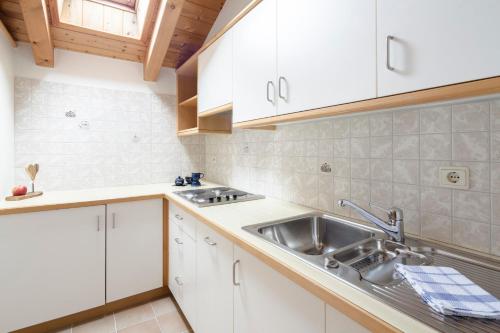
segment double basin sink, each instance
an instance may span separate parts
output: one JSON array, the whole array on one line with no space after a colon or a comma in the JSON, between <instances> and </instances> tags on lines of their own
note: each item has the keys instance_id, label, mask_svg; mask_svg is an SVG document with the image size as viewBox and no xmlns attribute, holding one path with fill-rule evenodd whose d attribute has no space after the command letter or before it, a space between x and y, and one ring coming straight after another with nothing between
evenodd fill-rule
<instances>
[{"instance_id":1,"label":"double basin sink","mask_svg":"<svg viewBox=\"0 0 500 333\"><path fill-rule=\"evenodd\" d=\"M434 311L423 302L408 283L403 283L403 278L394 268L395 264L448 266L456 269L496 297L500 299L500 262L427 241L407 237L404 244L388 240L386 234L377 228L365 226L343 218L331 216L319 212L282 220L243 227L249 232L281 248L289 253L329 274L334 275L350 285L411 316L442 332L450 333L491 332L500 332L500 320L490 320L442 315Z\"/></svg>"},{"instance_id":2,"label":"double basin sink","mask_svg":"<svg viewBox=\"0 0 500 333\"><path fill-rule=\"evenodd\" d=\"M322 269L348 279L362 279L378 285L386 285L400 282L403 278L395 271L394 264L399 263L414 265L426 265L432 261L425 255L411 250L408 246L388 240L384 236L385 234L374 228L367 227L338 218L319 213L300 216L295 218L244 227L244 229L276 245L310 263Z\"/></svg>"}]
</instances>

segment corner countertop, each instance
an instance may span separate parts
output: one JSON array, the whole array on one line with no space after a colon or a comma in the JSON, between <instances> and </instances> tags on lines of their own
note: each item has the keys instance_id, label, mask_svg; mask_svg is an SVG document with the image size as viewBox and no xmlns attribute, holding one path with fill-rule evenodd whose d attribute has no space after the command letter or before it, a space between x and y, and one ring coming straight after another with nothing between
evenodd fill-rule
<instances>
[{"instance_id":1,"label":"corner countertop","mask_svg":"<svg viewBox=\"0 0 500 333\"><path fill-rule=\"evenodd\" d=\"M281 219L309 213L316 210L295 204L271 198L259 200L200 208L173 194L174 191L188 189L188 187L176 187L170 184L151 184L143 185L68 191L58 191L46 192L42 196L20 201L9 202L5 201L0 201L0 216L4 215L105 204L110 203L155 198L165 198L181 207L237 244L258 255L273 266L278 267L287 276L321 298L327 303L336 308L341 304L345 309L352 305L365 311L370 316L375 317L403 332L436 332L434 329L363 292L354 288L338 278L323 272L281 249L243 230L243 226ZM208 188L218 185L206 182L203 187Z\"/></svg>"}]
</instances>

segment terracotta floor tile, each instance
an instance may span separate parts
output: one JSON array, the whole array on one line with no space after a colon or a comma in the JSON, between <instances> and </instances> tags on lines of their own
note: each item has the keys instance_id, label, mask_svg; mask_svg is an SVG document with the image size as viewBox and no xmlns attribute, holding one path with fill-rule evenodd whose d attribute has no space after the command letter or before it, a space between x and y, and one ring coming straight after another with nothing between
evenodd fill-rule
<instances>
[{"instance_id":1,"label":"terracotta floor tile","mask_svg":"<svg viewBox=\"0 0 500 333\"><path fill-rule=\"evenodd\" d=\"M161 299L151 302L156 316L161 316L161 315L173 312L177 312L177 309L174 303L170 297L165 298Z\"/></svg>"},{"instance_id":2,"label":"terracotta floor tile","mask_svg":"<svg viewBox=\"0 0 500 333\"><path fill-rule=\"evenodd\" d=\"M161 329L163 333L175 333L188 332L188 329L182 318L179 313L176 311L158 317L158 321Z\"/></svg>"},{"instance_id":3,"label":"terracotta floor tile","mask_svg":"<svg viewBox=\"0 0 500 333\"><path fill-rule=\"evenodd\" d=\"M123 329L118 331L120 333L162 333L159 326L158 325L157 321L154 319Z\"/></svg>"},{"instance_id":4,"label":"terracotta floor tile","mask_svg":"<svg viewBox=\"0 0 500 333\"><path fill-rule=\"evenodd\" d=\"M73 327L72 332L75 333L115 333L115 324L114 320L113 315L110 315L81 325Z\"/></svg>"},{"instance_id":5,"label":"terracotta floor tile","mask_svg":"<svg viewBox=\"0 0 500 333\"><path fill-rule=\"evenodd\" d=\"M115 312L115 317L117 330L133 326L140 323L145 322L155 317L151 304L148 303L143 305L116 313Z\"/></svg>"}]
</instances>

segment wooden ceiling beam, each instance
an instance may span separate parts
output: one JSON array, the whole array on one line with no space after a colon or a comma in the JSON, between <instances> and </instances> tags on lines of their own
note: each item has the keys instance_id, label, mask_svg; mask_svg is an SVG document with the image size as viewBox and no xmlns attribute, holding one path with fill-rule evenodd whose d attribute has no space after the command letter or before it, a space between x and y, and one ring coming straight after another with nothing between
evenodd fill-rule
<instances>
[{"instance_id":1,"label":"wooden ceiling beam","mask_svg":"<svg viewBox=\"0 0 500 333\"><path fill-rule=\"evenodd\" d=\"M36 64L41 66L50 67L54 67L54 48L51 36L49 22L48 12L45 0L20 0L20 4L29 38L31 43L34 57Z\"/></svg>"},{"instance_id":2,"label":"wooden ceiling beam","mask_svg":"<svg viewBox=\"0 0 500 333\"><path fill-rule=\"evenodd\" d=\"M145 59L144 64L144 80L149 81L156 81L166 55L182 10L185 0L161 0L158 15Z\"/></svg>"},{"instance_id":3,"label":"wooden ceiling beam","mask_svg":"<svg viewBox=\"0 0 500 333\"><path fill-rule=\"evenodd\" d=\"M17 47L17 44L15 40L6 27L2 21L1 19L0 22L0 33L4 35L11 45L13 48Z\"/></svg>"}]
</instances>

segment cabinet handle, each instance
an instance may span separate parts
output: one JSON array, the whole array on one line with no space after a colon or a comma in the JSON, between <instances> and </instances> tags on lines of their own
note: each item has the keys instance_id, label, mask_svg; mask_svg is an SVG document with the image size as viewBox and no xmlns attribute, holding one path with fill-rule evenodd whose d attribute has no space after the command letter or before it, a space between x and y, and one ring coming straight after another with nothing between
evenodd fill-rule
<instances>
[{"instance_id":1,"label":"cabinet handle","mask_svg":"<svg viewBox=\"0 0 500 333\"><path fill-rule=\"evenodd\" d=\"M284 82L285 88L287 83L287 82L285 77L281 76L278 81L278 94L280 98L286 101L287 99L287 97L286 96L282 94L282 82Z\"/></svg>"},{"instance_id":2,"label":"cabinet handle","mask_svg":"<svg viewBox=\"0 0 500 333\"><path fill-rule=\"evenodd\" d=\"M233 267L233 284L234 286L238 286L241 284L238 282L236 282L236 267L238 263L239 265L240 261L241 260L236 260L235 262L234 260Z\"/></svg>"},{"instance_id":3,"label":"cabinet handle","mask_svg":"<svg viewBox=\"0 0 500 333\"><path fill-rule=\"evenodd\" d=\"M395 37L390 35L388 35L386 39L386 68L391 71L393 71L396 69L391 65L390 56L390 49L391 41L395 39Z\"/></svg>"},{"instance_id":4,"label":"cabinet handle","mask_svg":"<svg viewBox=\"0 0 500 333\"><path fill-rule=\"evenodd\" d=\"M100 232L100 216L97 216L97 232Z\"/></svg>"},{"instance_id":5,"label":"cabinet handle","mask_svg":"<svg viewBox=\"0 0 500 333\"><path fill-rule=\"evenodd\" d=\"M178 214L175 214L175 218L179 220L183 220L183 217Z\"/></svg>"},{"instance_id":6,"label":"cabinet handle","mask_svg":"<svg viewBox=\"0 0 500 333\"><path fill-rule=\"evenodd\" d=\"M269 81L267 82L266 91L267 89L266 94L267 94L266 97L267 101L271 103L272 104L274 104L274 98L271 98L269 92L269 87L271 86L273 89L273 97L274 95L274 83L271 81Z\"/></svg>"},{"instance_id":7,"label":"cabinet handle","mask_svg":"<svg viewBox=\"0 0 500 333\"><path fill-rule=\"evenodd\" d=\"M174 238L174 240L177 244L181 245L184 243L178 238Z\"/></svg>"},{"instance_id":8,"label":"cabinet handle","mask_svg":"<svg viewBox=\"0 0 500 333\"><path fill-rule=\"evenodd\" d=\"M179 286L182 286L183 284L180 280L180 278L179 277L175 277L174 279Z\"/></svg>"},{"instance_id":9,"label":"cabinet handle","mask_svg":"<svg viewBox=\"0 0 500 333\"><path fill-rule=\"evenodd\" d=\"M116 214L114 213L112 213L112 229L115 229L116 227Z\"/></svg>"},{"instance_id":10,"label":"cabinet handle","mask_svg":"<svg viewBox=\"0 0 500 333\"><path fill-rule=\"evenodd\" d=\"M210 240L210 236L209 238L208 236L204 238L204 240L208 245L213 246L217 245L217 243L213 241Z\"/></svg>"}]
</instances>

